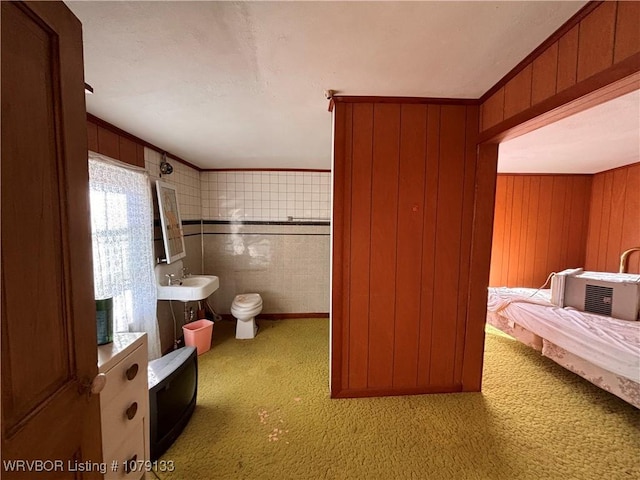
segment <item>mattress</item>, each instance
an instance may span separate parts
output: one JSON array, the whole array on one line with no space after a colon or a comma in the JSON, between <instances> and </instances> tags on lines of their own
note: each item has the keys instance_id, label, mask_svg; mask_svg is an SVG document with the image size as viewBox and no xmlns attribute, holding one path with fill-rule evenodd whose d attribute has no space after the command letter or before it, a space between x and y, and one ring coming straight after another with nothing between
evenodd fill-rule
<instances>
[{"instance_id":1,"label":"mattress","mask_svg":"<svg viewBox=\"0 0 640 480\"><path fill-rule=\"evenodd\" d=\"M488 311L506 318L509 324L516 324L574 355L587 360L599 367L640 384L640 322L617 319L578 311L570 307L560 308L550 303L550 290L540 290L521 288L489 288Z\"/></svg>"}]
</instances>

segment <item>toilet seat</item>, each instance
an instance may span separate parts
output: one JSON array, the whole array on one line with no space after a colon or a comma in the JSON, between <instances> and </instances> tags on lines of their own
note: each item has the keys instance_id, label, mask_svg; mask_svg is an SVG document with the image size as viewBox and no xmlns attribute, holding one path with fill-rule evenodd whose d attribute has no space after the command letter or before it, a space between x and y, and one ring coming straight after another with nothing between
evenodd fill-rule
<instances>
[{"instance_id":1,"label":"toilet seat","mask_svg":"<svg viewBox=\"0 0 640 480\"><path fill-rule=\"evenodd\" d=\"M262 299L260 295L255 293L250 293L248 294L241 294L236 296L233 301L232 304L233 307L238 310L247 310L252 309L262 304Z\"/></svg>"}]
</instances>

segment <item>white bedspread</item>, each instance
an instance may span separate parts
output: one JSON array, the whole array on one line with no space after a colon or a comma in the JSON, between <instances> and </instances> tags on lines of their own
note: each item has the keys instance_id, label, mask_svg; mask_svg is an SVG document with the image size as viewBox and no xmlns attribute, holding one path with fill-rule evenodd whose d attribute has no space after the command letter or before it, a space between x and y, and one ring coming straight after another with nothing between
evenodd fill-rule
<instances>
[{"instance_id":1,"label":"white bedspread","mask_svg":"<svg viewBox=\"0 0 640 480\"><path fill-rule=\"evenodd\" d=\"M640 321L629 321L582 312L569 307L561 308L550 303L550 290L540 290L521 288L489 288L488 310L499 314L572 353L602 368L634 381L640 383Z\"/></svg>"}]
</instances>

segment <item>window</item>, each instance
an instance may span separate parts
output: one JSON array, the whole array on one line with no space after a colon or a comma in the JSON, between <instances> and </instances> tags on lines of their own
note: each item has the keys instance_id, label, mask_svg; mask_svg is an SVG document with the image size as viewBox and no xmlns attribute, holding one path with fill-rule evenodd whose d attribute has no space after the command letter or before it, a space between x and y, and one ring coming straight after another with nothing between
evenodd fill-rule
<instances>
[{"instance_id":1,"label":"window","mask_svg":"<svg viewBox=\"0 0 640 480\"><path fill-rule=\"evenodd\" d=\"M150 359L160 357L160 349L156 313L156 292L153 256L153 221L151 189L148 175L145 171L90 152L89 159L89 174L93 253L94 284L96 299L113 297L114 332L147 332Z\"/></svg>"}]
</instances>

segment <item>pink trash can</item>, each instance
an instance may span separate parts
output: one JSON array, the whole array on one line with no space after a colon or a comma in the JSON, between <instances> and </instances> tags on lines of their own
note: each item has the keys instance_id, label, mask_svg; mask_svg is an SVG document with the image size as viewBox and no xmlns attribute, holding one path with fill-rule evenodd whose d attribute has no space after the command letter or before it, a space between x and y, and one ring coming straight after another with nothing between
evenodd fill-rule
<instances>
[{"instance_id":1,"label":"pink trash can","mask_svg":"<svg viewBox=\"0 0 640 480\"><path fill-rule=\"evenodd\" d=\"M213 330L213 322L205 319L201 319L186 324L182 327L186 345L189 346L196 347L198 356L210 350Z\"/></svg>"}]
</instances>

